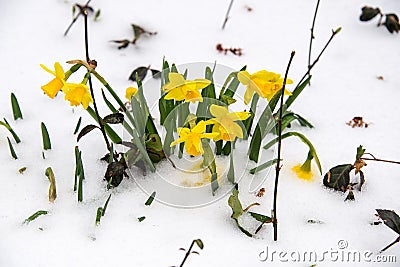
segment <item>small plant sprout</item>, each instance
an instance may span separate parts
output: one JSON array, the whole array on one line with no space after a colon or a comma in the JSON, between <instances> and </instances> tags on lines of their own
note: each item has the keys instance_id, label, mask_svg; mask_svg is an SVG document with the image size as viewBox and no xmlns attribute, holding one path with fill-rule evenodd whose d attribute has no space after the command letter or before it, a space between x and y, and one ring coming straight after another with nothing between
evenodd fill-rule
<instances>
[{"instance_id":1,"label":"small plant sprout","mask_svg":"<svg viewBox=\"0 0 400 267\"><path fill-rule=\"evenodd\" d=\"M75 193L78 189L78 202L82 202L83 200L83 180L85 179L84 170L82 159L82 153L76 145L75 150L75 163L76 165L75 170L74 189Z\"/></svg>"},{"instance_id":2,"label":"small plant sprout","mask_svg":"<svg viewBox=\"0 0 400 267\"><path fill-rule=\"evenodd\" d=\"M367 166L366 161L374 161L383 162L387 163L400 164L398 161L387 160L376 158L373 154L364 152L367 151L360 145L357 149L356 158L354 164L344 164L338 165L330 169L325 175L323 179L323 184L327 187L337 191L345 192L348 191L348 194L345 200L354 200L354 195L353 191L355 187L360 191L362 187L365 182L365 178L364 173L360 170L365 166ZM352 182L350 175L352 170L355 170L355 175L359 174L359 182Z\"/></svg>"},{"instance_id":3,"label":"small plant sprout","mask_svg":"<svg viewBox=\"0 0 400 267\"><path fill-rule=\"evenodd\" d=\"M10 132L14 139L16 143L20 143L21 141L19 137L13 129L5 118L2 119L5 121L0 121L0 125L3 126Z\"/></svg>"},{"instance_id":4,"label":"small plant sprout","mask_svg":"<svg viewBox=\"0 0 400 267\"><path fill-rule=\"evenodd\" d=\"M54 173L51 167L48 167L45 172L45 174L48 178L50 183L48 193L48 198L51 203L55 203L54 202L57 196L56 188L56 184L55 177Z\"/></svg>"},{"instance_id":5,"label":"small plant sprout","mask_svg":"<svg viewBox=\"0 0 400 267\"><path fill-rule=\"evenodd\" d=\"M48 213L49 212L44 210L40 210L36 212L30 216L26 219L24 220L23 224L28 224L39 217L43 215L47 215Z\"/></svg>"},{"instance_id":6,"label":"small plant sprout","mask_svg":"<svg viewBox=\"0 0 400 267\"><path fill-rule=\"evenodd\" d=\"M390 210L376 209L378 218L382 220L386 226L387 226L391 229L397 234L399 235L395 240L380 251L380 252L384 252L385 251L395 244L400 242L400 218L395 212Z\"/></svg>"},{"instance_id":7,"label":"small plant sprout","mask_svg":"<svg viewBox=\"0 0 400 267\"><path fill-rule=\"evenodd\" d=\"M48 150L52 148L50 138L46 125L42 122L41 123L41 130L42 136L43 148L44 150Z\"/></svg>"},{"instance_id":8,"label":"small plant sprout","mask_svg":"<svg viewBox=\"0 0 400 267\"><path fill-rule=\"evenodd\" d=\"M154 200L155 196L156 196L156 192L153 192L150 196L145 203L146 206L150 206Z\"/></svg>"},{"instance_id":9,"label":"small plant sprout","mask_svg":"<svg viewBox=\"0 0 400 267\"><path fill-rule=\"evenodd\" d=\"M129 44L135 45L138 39L145 35L150 36L155 35L158 33L146 30L140 26L135 24L131 24L131 25L133 32L134 37L132 41L128 40L129 39L114 40L110 41L119 44L118 49L122 49L128 47Z\"/></svg>"},{"instance_id":10,"label":"small plant sprout","mask_svg":"<svg viewBox=\"0 0 400 267\"><path fill-rule=\"evenodd\" d=\"M9 138L7 136L7 139L8 143L11 156L15 159L18 159L17 155Z\"/></svg>"},{"instance_id":11,"label":"small plant sprout","mask_svg":"<svg viewBox=\"0 0 400 267\"><path fill-rule=\"evenodd\" d=\"M97 210L96 219L96 225L99 225L100 223L101 217L103 217L104 216L110 200L111 196L111 194L110 194L105 203L103 207L99 207Z\"/></svg>"},{"instance_id":12,"label":"small plant sprout","mask_svg":"<svg viewBox=\"0 0 400 267\"><path fill-rule=\"evenodd\" d=\"M194 254L200 254L196 251L192 251L193 248L196 243L197 247L201 249L202 250L204 249L204 245L201 239L194 239L191 244L187 250L183 248L179 248L181 249L179 250L186 251L185 257L184 258L179 266L180 267L184 266L185 263L189 256L189 255Z\"/></svg>"},{"instance_id":13,"label":"small plant sprout","mask_svg":"<svg viewBox=\"0 0 400 267\"><path fill-rule=\"evenodd\" d=\"M14 120L21 119L23 119L22 113L17 99L14 93L11 93L11 102L13 114Z\"/></svg>"}]
</instances>

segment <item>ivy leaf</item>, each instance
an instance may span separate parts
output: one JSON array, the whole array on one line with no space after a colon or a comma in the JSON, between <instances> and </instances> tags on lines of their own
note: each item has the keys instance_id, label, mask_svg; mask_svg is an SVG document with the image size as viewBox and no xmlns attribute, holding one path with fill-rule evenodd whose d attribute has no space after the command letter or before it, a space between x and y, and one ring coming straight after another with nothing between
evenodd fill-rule
<instances>
[{"instance_id":1,"label":"ivy leaf","mask_svg":"<svg viewBox=\"0 0 400 267\"><path fill-rule=\"evenodd\" d=\"M123 40L114 40L110 41L116 43L121 45L118 46L118 49L126 48L130 43L130 41L126 39L121 39Z\"/></svg>"},{"instance_id":2,"label":"ivy leaf","mask_svg":"<svg viewBox=\"0 0 400 267\"><path fill-rule=\"evenodd\" d=\"M362 14L360 16L360 21L368 21L374 18L376 15L381 14L381 12L379 8L375 8L367 6L364 6L362 9Z\"/></svg>"},{"instance_id":3,"label":"ivy leaf","mask_svg":"<svg viewBox=\"0 0 400 267\"><path fill-rule=\"evenodd\" d=\"M148 138L145 143L146 147L146 149L150 158L153 163L157 163L161 161L161 160L165 158L165 155L163 150L162 143L161 139L158 134L151 134L147 136L149 137Z\"/></svg>"},{"instance_id":4,"label":"ivy leaf","mask_svg":"<svg viewBox=\"0 0 400 267\"><path fill-rule=\"evenodd\" d=\"M344 192L346 191L350 183L350 173L353 168L354 168L352 164L342 164L344 165L339 165L332 168L326 173L323 180L323 184L327 187L332 188L332 189Z\"/></svg>"},{"instance_id":5,"label":"ivy leaf","mask_svg":"<svg viewBox=\"0 0 400 267\"><path fill-rule=\"evenodd\" d=\"M400 30L400 28L399 19L397 15L393 13L389 14L386 14L386 19L384 23L382 24L386 26L386 27L390 33L396 32L397 34Z\"/></svg>"},{"instance_id":6,"label":"ivy leaf","mask_svg":"<svg viewBox=\"0 0 400 267\"><path fill-rule=\"evenodd\" d=\"M115 187L116 187L122 182L124 174L125 174L126 165L125 165L120 162L113 162L108 165L105 175L105 178L107 182L111 183L111 185Z\"/></svg>"},{"instance_id":7,"label":"ivy leaf","mask_svg":"<svg viewBox=\"0 0 400 267\"><path fill-rule=\"evenodd\" d=\"M80 139L84 136L90 132L94 129L98 128L99 130L99 127L95 125L88 125L86 126L82 129L78 135L77 140L78 143Z\"/></svg>"},{"instance_id":8,"label":"ivy leaf","mask_svg":"<svg viewBox=\"0 0 400 267\"><path fill-rule=\"evenodd\" d=\"M103 118L103 123L114 124L118 124L123 123L124 119L124 114L120 113L113 113L108 115Z\"/></svg>"},{"instance_id":9,"label":"ivy leaf","mask_svg":"<svg viewBox=\"0 0 400 267\"><path fill-rule=\"evenodd\" d=\"M133 70L130 76L129 75L129 80L136 82L137 81L136 77L137 77L142 81L144 80L146 76L148 71L149 71L150 66L146 67L142 66Z\"/></svg>"},{"instance_id":10,"label":"ivy leaf","mask_svg":"<svg viewBox=\"0 0 400 267\"><path fill-rule=\"evenodd\" d=\"M390 210L376 209L376 210L378 214L379 218L383 220L384 224L400 235L400 217L395 212Z\"/></svg>"}]
</instances>

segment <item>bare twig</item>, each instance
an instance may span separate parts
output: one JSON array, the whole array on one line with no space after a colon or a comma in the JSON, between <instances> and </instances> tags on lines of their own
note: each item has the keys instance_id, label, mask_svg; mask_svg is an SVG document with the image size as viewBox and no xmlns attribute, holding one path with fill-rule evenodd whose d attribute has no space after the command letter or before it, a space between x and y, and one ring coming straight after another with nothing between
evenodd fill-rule
<instances>
[{"instance_id":1,"label":"bare twig","mask_svg":"<svg viewBox=\"0 0 400 267\"><path fill-rule=\"evenodd\" d=\"M317 0L317 4L316 6L314 15L311 30L310 29L311 33L309 48L308 63L308 77L310 77L311 76L310 71L311 57L312 49L313 39L315 38L314 33L314 28L317 15L318 9L319 8L320 0Z\"/></svg>"},{"instance_id":2,"label":"bare twig","mask_svg":"<svg viewBox=\"0 0 400 267\"><path fill-rule=\"evenodd\" d=\"M64 36L66 36L73 25L77 20L81 14L82 16L84 12L88 6L91 1L92 0L88 0L85 5L82 6L78 5L77 6L79 7L80 11L75 16L72 21L69 25L64 33Z\"/></svg>"},{"instance_id":3,"label":"bare twig","mask_svg":"<svg viewBox=\"0 0 400 267\"><path fill-rule=\"evenodd\" d=\"M229 18L229 14L234 1L235 0L231 0L231 1L228 8L224 21L222 27L222 29L223 31Z\"/></svg>"},{"instance_id":4,"label":"bare twig","mask_svg":"<svg viewBox=\"0 0 400 267\"><path fill-rule=\"evenodd\" d=\"M397 161L387 160L376 158L373 154L369 153L364 153L364 155L368 155L372 157L373 158L366 158L362 157L359 159L364 160L368 160L381 162L392 163L396 164L400 164L400 162Z\"/></svg>"},{"instance_id":5,"label":"bare twig","mask_svg":"<svg viewBox=\"0 0 400 267\"><path fill-rule=\"evenodd\" d=\"M384 248L379 252L381 253L385 251L391 247L392 246L399 242L400 242L400 235L398 238Z\"/></svg>"},{"instance_id":6,"label":"bare twig","mask_svg":"<svg viewBox=\"0 0 400 267\"><path fill-rule=\"evenodd\" d=\"M292 50L290 58L285 74L283 85L281 90L282 92L280 100L280 104L279 117L277 122L278 124L278 154L277 158L276 171L274 189L274 196L273 205L272 216L272 220L274 231L274 241L277 241L278 234L277 223L277 198L278 184L280 171L281 167L280 168L281 154L282 131L283 101L285 88L288 74L292 60L296 52Z\"/></svg>"}]
</instances>

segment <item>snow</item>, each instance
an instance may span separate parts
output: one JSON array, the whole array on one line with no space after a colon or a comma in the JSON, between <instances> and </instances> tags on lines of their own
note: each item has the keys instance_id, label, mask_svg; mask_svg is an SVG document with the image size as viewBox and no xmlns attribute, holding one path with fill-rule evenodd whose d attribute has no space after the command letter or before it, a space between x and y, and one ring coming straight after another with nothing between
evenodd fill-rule
<instances>
[{"instance_id":1,"label":"snow","mask_svg":"<svg viewBox=\"0 0 400 267\"><path fill-rule=\"evenodd\" d=\"M82 126L94 122L82 108L73 108L60 96L52 100L42 94L40 87L51 77L39 67L40 62L51 68L55 61L64 62L71 59L83 58L83 23L80 18L65 38L63 33L71 19L72 1L5 1L2 5L0 32L2 39L0 46L1 56L0 115L7 118L23 142L14 146L19 159L14 161L9 154L5 128L0 129L0 160L2 189L0 196L0 266L166 266L179 265L185 255L179 248L188 248L193 239L200 238L204 243L204 250L190 256L185 266L264 266L272 262L260 261L259 254L268 247L269 251L342 251L337 247L340 240L348 242L348 250L377 252L396 238L395 234L384 225L374 226L376 207L400 212L398 165L370 162L364 170L367 181L361 192L355 192L355 202L343 202L344 195L325 188L314 164L315 179L311 183L297 179L290 168L306 159L307 148L297 140L285 140L283 146L283 162L278 199L279 241L272 241L273 229L267 224L255 238L247 238L236 226L227 203L228 196L221 193L215 198L207 194L210 204L202 207L181 209L156 201L150 206L143 205L153 190L142 191L133 178L125 179L118 188L108 191L103 180L106 164L98 161L106 152L100 135L91 133L79 142L85 167L84 202L79 204L73 190L75 137L73 133L78 117L83 116ZM150 65L159 70L163 57L177 65L201 62L215 62L236 70L247 64L250 73L263 69L284 73L292 49L296 53L289 75L296 83L306 70L311 21L316 1L235 1L225 31L220 30L229 1L164 1L112 1L96 0L91 3L95 9L101 8L100 21L90 21L90 55L100 63L97 69L122 97L126 87L134 85L127 79L134 67ZM314 130L294 126L312 141L321 160L324 173L335 165L354 162L356 147L361 144L370 152L381 158L399 160L399 113L399 36L390 34L383 27L377 28L374 22L362 23L357 20L363 5L379 6L383 12L398 12L398 6L394 1L354 0L321 1L316 25L313 52L314 58L331 35L331 30L341 26L342 30L334 40L313 71L311 86L304 91L291 109L305 117L315 125ZM245 208L255 201L262 204L250 210L268 215L272 206L273 174L264 172L254 178L246 173L241 179L239 198ZM120 51L110 40L132 38L130 23L135 23L159 34L141 38L136 44ZM235 152L235 169L237 173L255 166L246 160L246 143L240 142ZM50 165L55 173L58 197L53 205L47 201L49 182L43 171ZM40 122L44 122L49 130L53 147L42 159ZM16 94L24 116L23 120L13 121L10 100L11 91ZM226 47L241 47L244 53L241 57L219 54L215 48L217 42ZM109 194L113 195L99 227L95 225L96 209L103 205ZM361 116L371 125L367 128L352 128L344 124L355 116ZM169 164L163 161L158 168L159 174L172 181L176 176ZM24 220L38 210L49 210L47 214L24 226ZM261 199L251 193L261 182L266 191ZM157 98L160 91L145 91L150 106ZM399 246L395 246L381 255L394 255L400 260ZM316 266L343 266L347 263L327 261ZM158 176L149 174L144 182L154 186ZM285 265L310 266L313 262L289 263ZM323 225L306 223L310 219L322 221ZM22 167L28 167L23 175L17 171ZM107 114L106 106L101 106L101 114ZM245 4L253 8L252 13L245 10ZM147 217L143 222L137 222L140 216ZM385 266L397 266L399 263L386 263ZM357 266L372 264L361 261ZM150 80L145 84L157 84ZM221 188L226 194L229 188Z\"/></svg>"}]
</instances>

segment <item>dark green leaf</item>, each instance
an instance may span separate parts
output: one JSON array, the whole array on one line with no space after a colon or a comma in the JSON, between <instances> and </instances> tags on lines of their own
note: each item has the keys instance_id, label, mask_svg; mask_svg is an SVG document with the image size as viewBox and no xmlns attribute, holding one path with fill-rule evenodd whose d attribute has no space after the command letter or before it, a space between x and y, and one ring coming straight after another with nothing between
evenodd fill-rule
<instances>
[{"instance_id":1,"label":"dark green leaf","mask_svg":"<svg viewBox=\"0 0 400 267\"><path fill-rule=\"evenodd\" d=\"M147 67L141 66L132 71L131 75L129 76L129 80L130 80L134 82L138 81L137 80L137 76L142 82L144 80L146 76L148 71L149 71L150 66Z\"/></svg>"},{"instance_id":2,"label":"dark green leaf","mask_svg":"<svg viewBox=\"0 0 400 267\"><path fill-rule=\"evenodd\" d=\"M74 134L74 135L78 133L81 123L82 119L82 117L79 117L79 119L77 123L73 134Z\"/></svg>"},{"instance_id":3,"label":"dark green leaf","mask_svg":"<svg viewBox=\"0 0 400 267\"><path fill-rule=\"evenodd\" d=\"M15 159L19 159L18 158L11 142L9 138L7 136L7 139L8 143L11 156Z\"/></svg>"},{"instance_id":4,"label":"dark green leaf","mask_svg":"<svg viewBox=\"0 0 400 267\"><path fill-rule=\"evenodd\" d=\"M40 210L36 212L25 220L24 223L28 224L30 222L38 218L39 216L48 214L48 211L42 210Z\"/></svg>"},{"instance_id":5,"label":"dark green leaf","mask_svg":"<svg viewBox=\"0 0 400 267\"><path fill-rule=\"evenodd\" d=\"M260 214L252 212L249 212L250 215L258 221L264 223L272 223L272 218L265 215Z\"/></svg>"},{"instance_id":6,"label":"dark green leaf","mask_svg":"<svg viewBox=\"0 0 400 267\"><path fill-rule=\"evenodd\" d=\"M94 21L98 21L99 17L100 17L101 11L99 8L95 13L94 16Z\"/></svg>"},{"instance_id":7,"label":"dark green leaf","mask_svg":"<svg viewBox=\"0 0 400 267\"><path fill-rule=\"evenodd\" d=\"M120 144L122 141L121 137L107 124L104 124L104 128L107 135L109 136L113 143L118 144Z\"/></svg>"},{"instance_id":8,"label":"dark green leaf","mask_svg":"<svg viewBox=\"0 0 400 267\"><path fill-rule=\"evenodd\" d=\"M150 69L151 73L152 73L152 77L156 79L162 78L161 77L161 72L158 70L154 69Z\"/></svg>"},{"instance_id":9,"label":"dark green leaf","mask_svg":"<svg viewBox=\"0 0 400 267\"><path fill-rule=\"evenodd\" d=\"M400 235L400 218L395 212L390 210L376 209L380 218L383 220L384 224Z\"/></svg>"},{"instance_id":10,"label":"dark green leaf","mask_svg":"<svg viewBox=\"0 0 400 267\"><path fill-rule=\"evenodd\" d=\"M103 212L103 208L102 207L98 207L96 215L96 225L99 225L100 223L101 218L103 215L102 216Z\"/></svg>"},{"instance_id":11,"label":"dark green leaf","mask_svg":"<svg viewBox=\"0 0 400 267\"><path fill-rule=\"evenodd\" d=\"M118 124L123 123L124 119L124 114L120 113L113 113L108 115L103 118L103 123L114 124Z\"/></svg>"},{"instance_id":12,"label":"dark green leaf","mask_svg":"<svg viewBox=\"0 0 400 267\"><path fill-rule=\"evenodd\" d=\"M105 94L103 89L100 91L102 92L102 96L104 101L108 107L113 113L117 113L118 111L113 105L107 98Z\"/></svg>"},{"instance_id":13,"label":"dark green leaf","mask_svg":"<svg viewBox=\"0 0 400 267\"><path fill-rule=\"evenodd\" d=\"M203 249L204 247L204 245L201 239L198 239L194 240L197 245L200 249Z\"/></svg>"},{"instance_id":14,"label":"dark green leaf","mask_svg":"<svg viewBox=\"0 0 400 267\"><path fill-rule=\"evenodd\" d=\"M119 162L113 162L109 164L106 171L105 176L106 181L109 182L111 178L112 179L111 184L112 186L116 187L122 182L124 174L125 174L126 165L123 164Z\"/></svg>"},{"instance_id":15,"label":"dark green leaf","mask_svg":"<svg viewBox=\"0 0 400 267\"><path fill-rule=\"evenodd\" d=\"M218 179L217 180L218 176L217 173L212 173L211 178L211 184L212 194L215 195L216 190L219 188Z\"/></svg>"},{"instance_id":16,"label":"dark green leaf","mask_svg":"<svg viewBox=\"0 0 400 267\"><path fill-rule=\"evenodd\" d=\"M82 129L78 135L77 140L78 143L80 139L84 136L90 132L94 129L101 129L98 126L94 125L88 125L86 126Z\"/></svg>"},{"instance_id":17,"label":"dark green leaf","mask_svg":"<svg viewBox=\"0 0 400 267\"><path fill-rule=\"evenodd\" d=\"M323 184L328 187L339 191L345 192L347 189L350 183L350 173L353 168L354 168L352 164L342 164L344 165L339 165L332 168L326 173L323 180Z\"/></svg>"},{"instance_id":18,"label":"dark green leaf","mask_svg":"<svg viewBox=\"0 0 400 267\"><path fill-rule=\"evenodd\" d=\"M17 134L15 132L11 127L8 122L5 118L3 118L4 122L2 121L0 121L0 125L4 126L12 135L13 137L16 142L16 143L20 143L21 141Z\"/></svg>"},{"instance_id":19,"label":"dark green leaf","mask_svg":"<svg viewBox=\"0 0 400 267\"><path fill-rule=\"evenodd\" d=\"M368 21L372 19L376 16L381 13L380 9L379 8L375 8L367 6L363 6L365 7L362 7L362 12L360 16L360 21Z\"/></svg>"},{"instance_id":20,"label":"dark green leaf","mask_svg":"<svg viewBox=\"0 0 400 267\"><path fill-rule=\"evenodd\" d=\"M397 34L400 30L399 18L398 17L396 14L390 13L392 14L385 14L386 18L385 22L382 24L386 26L387 30L391 33L396 32Z\"/></svg>"},{"instance_id":21,"label":"dark green leaf","mask_svg":"<svg viewBox=\"0 0 400 267\"><path fill-rule=\"evenodd\" d=\"M124 40L114 40L110 41L116 43L121 45L118 46L118 49L120 49L128 47L128 46L130 43L130 41L126 39L122 39Z\"/></svg>"},{"instance_id":22,"label":"dark green leaf","mask_svg":"<svg viewBox=\"0 0 400 267\"><path fill-rule=\"evenodd\" d=\"M12 94L11 92L11 101L13 114L14 120L21 119L23 119L22 113L16 97L13 92Z\"/></svg>"},{"instance_id":23,"label":"dark green leaf","mask_svg":"<svg viewBox=\"0 0 400 267\"><path fill-rule=\"evenodd\" d=\"M233 153L230 153L230 162L229 169L227 175L227 177L228 181L232 183L233 185L235 182L235 171L233 159Z\"/></svg>"},{"instance_id":24,"label":"dark green leaf","mask_svg":"<svg viewBox=\"0 0 400 267\"><path fill-rule=\"evenodd\" d=\"M254 168L253 167L250 171L249 170L250 174L254 174L267 168L272 166L277 163L277 159L274 159L270 160Z\"/></svg>"},{"instance_id":25,"label":"dark green leaf","mask_svg":"<svg viewBox=\"0 0 400 267\"><path fill-rule=\"evenodd\" d=\"M313 76L309 76L308 78L297 87L294 89L291 96L289 96L285 103L286 107L288 109L295 100L301 93L306 87L309 83L312 77ZM272 108L271 110L273 110Z\"/></svg>"},{"instance_id":26,"label":"dark green leaf","mask_svg":"<svg viewBox=\"0 0 400 267\"><path fill-rule=\"evenodd\" d=\"M105 203L102 210L102 216L104 216L107 208L108 206L109 200L110 202L111 195L112 194L110 194Z\"/></svg>"},{"instance_id":27,"label":"dark green leaf","mask_svg":"<svg viewBox=\"0 0 400 267\"><path fill-rule=\"evenodd\" d=\"M155 196L156 196L156 192L154 191L150 196L145 203L146 206L150 206L154 200Z\"/></svg>"},{"instance_id":28,"label":"dark green leaf","mask_svg":"<svg viewBox=\"0 0 400 267\"><path fill-rule=\"evenodd\" d=\"M51 144L49 134L46 127L44 123L42 121L41 126L41 128L43 144L43 149L46 150L51 149Z\"/></svg>"},{"instance_id":29,"label":"dark green leaf","mask_svg":"<svg viewBox=\"0 0 400 267\"><path fill-rule=\"evenodd\" d=\"M142 216L138 218L138 221L141 222L147 218L144 216Z\"/></svg>"}]
</instances>

